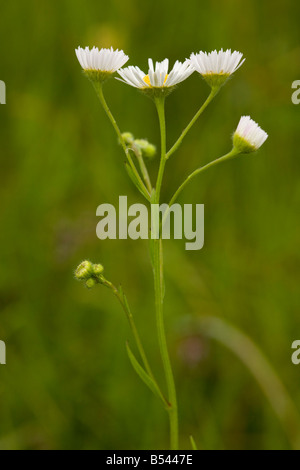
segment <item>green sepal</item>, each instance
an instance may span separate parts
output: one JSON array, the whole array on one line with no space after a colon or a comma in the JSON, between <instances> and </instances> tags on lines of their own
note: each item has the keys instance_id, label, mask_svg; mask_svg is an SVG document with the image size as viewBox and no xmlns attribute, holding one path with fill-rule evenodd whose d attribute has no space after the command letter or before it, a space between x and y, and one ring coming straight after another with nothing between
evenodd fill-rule
<instances>
[{"instance_id":1,"label":"green sepal","mask_svg":"<svg viewBox=\"0 0 300 470\"><path fill-rule=\"evenodd\" d=\"M202 75L204 79L212 89L220 89L227 81L230 78L230 74L222 73L208 73Z\"/></svg>"},{"instance_id":2,"label":"green sepal","mask_svg":"<svg viewBox=\"0 0 300 470\"><path fill-rule=\"evenodd\" d=\"M104 71L96 70L92 70L86 69L88 70L83 70L84 75L97 87L97 85L101 84L113 76L113 72Z\"/></svg>"},{"instance_id":3,"label":"green sepal","mask_svg":"<svg viewBox=\"0 0 300 470\"><path fill-rule=\"evenodd\" d=\"M251 153L256 151L258 149L257 148L245 139L235 132L234 136L233 137L233 144L235 149L240 153Z\"/></svg>"},{"instance_id":4,"label":"green sepal","mask_svg":"<svg viewBox=\"0 0 300 470\"><path fill-rule=\"evenodd\" d=\"M154 100L157 99L163 99L169 95L176 87L176 85L169 87L152 87L154 86L142 88L141 87L140 91L147 96Z\"/></svg>"}]
</instances>

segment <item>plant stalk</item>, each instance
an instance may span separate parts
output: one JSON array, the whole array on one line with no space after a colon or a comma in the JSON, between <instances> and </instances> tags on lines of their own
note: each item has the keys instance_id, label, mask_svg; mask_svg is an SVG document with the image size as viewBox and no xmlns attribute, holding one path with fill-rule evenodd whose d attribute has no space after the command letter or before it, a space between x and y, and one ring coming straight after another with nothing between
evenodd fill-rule
<instances>
[{"instance_id":1,"label":"plant stalk","mask_svg":"<svg viewBox=\"0 0 300 470\"><path fill-rule=\"evenodd\" d=\"M194 116L190 122L182 132L181 134L175 143L167 153L166 155L166 159L168 159L177 149L180 145L182 141L191 128L195 123L206 108L216 95L218 92L220 88L218 87L216 88L212 88L210 93L207 99Z\"/></svg>"},{"instance_id":2,"label":"plant stalk","mask_svg":"<svg viewBox=\"0 0 300 470\"><path fill-rule=\"evenodd\" d=\"M155 296L156 318L158 337L160 352L163 364L168 391L168 399L170 406L168 409L170 428L170 444L171 450L178 450L178 416L176 391L173 373L169 355L166 337L163 314L163 270L162 241L160 235L158 240L154 240L154 278ZM161 139L161 154L160 165L156 184L155 203L159 205L162 181L166 162L166 129L165 122L164 97L155 101L159 118Z\"/></svg>"}]
</instances>

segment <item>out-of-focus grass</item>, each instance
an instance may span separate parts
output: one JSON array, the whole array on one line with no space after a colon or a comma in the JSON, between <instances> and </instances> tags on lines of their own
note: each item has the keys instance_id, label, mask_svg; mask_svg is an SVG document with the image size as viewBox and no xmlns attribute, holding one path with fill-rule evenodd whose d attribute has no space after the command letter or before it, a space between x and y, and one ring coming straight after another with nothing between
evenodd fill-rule
<instances>
[{"instance_id":1,"label":"out-of-focus grass","mask_svg":"<svg viewBox=\"0 0 300 470\"><path fill-rule=\"evenodd\" d=\"M89 83L83 78L73 50L79 45L122 48L130 55L130 63L145 69L147 57L183 59L193 51L230 47L242 51L248 59L196 125L168 165L163 195L167 200L186 173L230 149L230 136L242 114L250 114L271 136L258 155L241 158L206 173L183 192L180 202L205 203L205 248L199 252L185 252L183 242L166 242L166 322L178 389L182 447L189 447L188 435L193 434L200 448L289 448L289 442L271 408L247 370L227 350L197 335L182 336L178 327L183 316L190 314L219 315L248 333L266 355L300 409L297 368L291 364L291 342L299 336L299 201L299 107L291 105L291 82L300 78L299 5L296 1L222 0L206 2L150 2L142 4L136 0L39 2L32 0L7 3L1 10L1 77L7 84L7 105L0 108L2 181L1 188L0 338L7 343L7 366L0 366L0 449L31 448L93 448L112 449L165 448L168 444L166 415L133 372L126 356L125 340L132 337L119 306L105 289L88 291L73 280L73 269L84 257L104 263L108 279L123 283L155 369L161 371L156 339L148 334L155 329L152 279L147 244L143 241L99 241L96 237L96 207L103 202L117 203L119 195L127 194L130 204L141 200L125 174L122 152ZM106 95L122 129L158 142L158 128L153 104L135 90L113 80L106 85ZM167 100L168 144L172 143L209 91L196 73ZM153 161L149 170L153 176L158 168Z\"/></svg>"}]
</instances>

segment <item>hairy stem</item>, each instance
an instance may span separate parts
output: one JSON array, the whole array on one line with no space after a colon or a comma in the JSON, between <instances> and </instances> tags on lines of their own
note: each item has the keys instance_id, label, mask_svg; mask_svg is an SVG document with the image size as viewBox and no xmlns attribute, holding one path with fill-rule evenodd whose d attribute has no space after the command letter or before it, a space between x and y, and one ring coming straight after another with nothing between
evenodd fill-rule
<instances>
[{"instance_id":1,"label":"hairy stem","mask_svg":"<svg viewBox=\"0 0 300 470\"><path fill-rule=\"evenodd\" d=\"M163 268L162 245L162 239L154 240L154 277L155 295L156 319L160 352L163 364L168 390L168 398L170 405L168 410L170 426L170 446L172 450L178 450L178 416L176 391L172 368L169 355L166 337L163 314ZM161 154L160 165L156 184L155 203L159 204L160 198L160 194L166 159L166 131L164 105L164 99L156 99L156 105L160 124L161 142Z\"/></svg>"}]
</instances>

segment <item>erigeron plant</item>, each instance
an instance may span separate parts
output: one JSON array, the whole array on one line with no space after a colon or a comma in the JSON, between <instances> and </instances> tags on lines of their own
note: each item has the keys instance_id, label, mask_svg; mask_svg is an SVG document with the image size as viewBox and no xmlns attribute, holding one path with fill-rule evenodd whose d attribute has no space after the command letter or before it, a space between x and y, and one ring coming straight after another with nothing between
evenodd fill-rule
<instances>
[{"instance_id":1,"label":"erigeron plant","mask_svg":"<svg viewBox=\"0 0 300 470\"><path fill-rule=\"evenodd\" d=\"M208 54L203 52L193 54L183 62L176 61L173 67L170 71L168 58L154 64L150 58L148 72L144 73L138 66L123 67L129 58L121 50L92 48L77 48L76 54L86 76L92 83L103 107L116 132L118 138L126 157L126 169L133 183L150 205L154 204L159 205L161 201L160 195L166 163L178 148L188 132L231 75L243 64L242 54L235 51L214 51ZM168 413L170 428L170 448L174 450L178 449L178 413L175 383L166 340L163 312L163 300L164 294L162 240L160 235L156 238L149 237L151 260L153 268L157 332L167 387L167 395L162 391L149 364L145 351L126 297L121 287L116 287L103 276L103 266L86 261L80 264L75 272L76 278L84 281L88 289L100 284L108 287L118 299L128 319L140 356L140 361L136 359L127 343L128 356L135 370L142 380L159 399ZM146 161L155 155L156 147L144 139L137 139L129 132L121 132L108 106L103 93L103 85L116 72L120 75L117 79L140 90L154 101L157 111L160 129L160 160L156 183L152 184L148 173ZM194 72L199 73L210 87L210 92L206 100L169 150L166 145L165 98ZM184 187L197 175L213 166L242 154L257 151L269 136L248 116L242 116L234 134L232 148L228 153L193 171L176 190L169 203L169 207L173 204ZM191 437L192 448L196 449L195 440Z\"/></svg>"}]
</instances>

